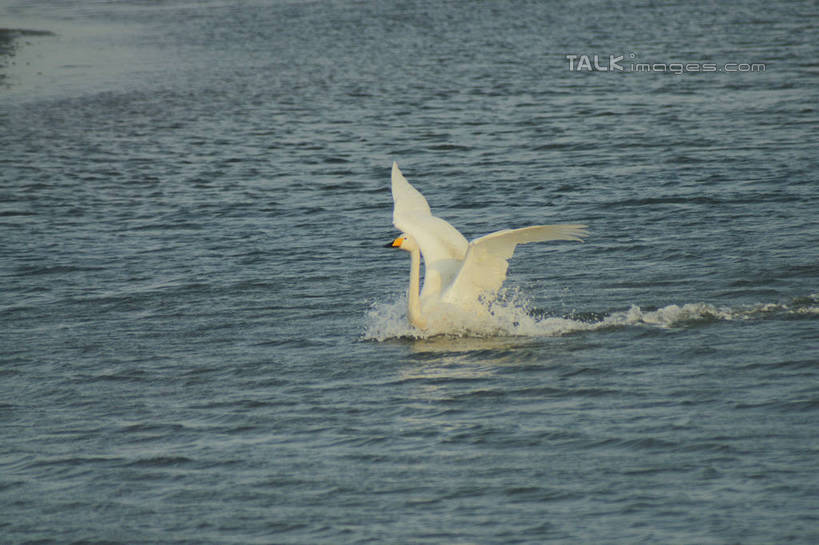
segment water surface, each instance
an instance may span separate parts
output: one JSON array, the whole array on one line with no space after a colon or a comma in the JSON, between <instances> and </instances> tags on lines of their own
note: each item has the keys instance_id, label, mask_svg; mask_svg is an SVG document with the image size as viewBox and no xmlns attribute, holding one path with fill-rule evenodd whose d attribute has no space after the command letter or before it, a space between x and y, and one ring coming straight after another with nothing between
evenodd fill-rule
<instances>
[{"instance_id":1,"label":"water surface","mask_svg":"<svg viewBox=\"0 0 819 545\"><path fill-rule=\"evenodd\" d=\"M2 58L0 104L0 531L6 543L759 543L817 543L819 486L817 324L817 206L815 7L801 2L774 9L754 0L730 7L586 2L570 8L554 3L508 1L467 5L433 2L168 2L151 3L7 2L0 9L2 27L53 32L53 36L22 36ZM395 236L388 172L394 159L440 214L470 238L505 227L580 221L593 232L586 242L521 246L510 266L507 297L514 311L502 336L425 338L407 326L403 312L409 259L381 247ZM568 55L626 56L653 63L764 63L764 72L675 74L569 71Z\"/></svg>"}]
</instances>

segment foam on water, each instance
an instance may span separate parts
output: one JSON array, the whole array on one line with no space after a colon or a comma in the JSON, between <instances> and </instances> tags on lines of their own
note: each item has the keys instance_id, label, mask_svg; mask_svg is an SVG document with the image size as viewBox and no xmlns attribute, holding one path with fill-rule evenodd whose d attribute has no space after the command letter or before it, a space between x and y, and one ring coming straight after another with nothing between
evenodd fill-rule
<instances>
[{"instance_id":1,"label":"foam on water","mask_svg":"<svg viewBox=\"0 0 819 545\"><path fill-rule=\"evenodd\" d=\"M811 315L819 313L819 294L796 298L788 303L764 303L731 307L720 307L704 302L669 305L652 310L633 305L626 310L600 314L586 313L600 318L586 318L573 314L562 316L544 315L532 309L529 301L518 292L505 294L497 300L486 305L487 312L480 317L473 314L452 315L446 321L439 321L437 326L423 331L411 326L406 319L406 296L392 302L377 302L372 305L366 316L363 340L382 341L395 338L425 339L441 335L464 337L518 336L535 337L559 336L577 332L632 326L641 326L665 328L678 327L695 322L752 319L774 314Z\"/></svg>"}]
</instances>

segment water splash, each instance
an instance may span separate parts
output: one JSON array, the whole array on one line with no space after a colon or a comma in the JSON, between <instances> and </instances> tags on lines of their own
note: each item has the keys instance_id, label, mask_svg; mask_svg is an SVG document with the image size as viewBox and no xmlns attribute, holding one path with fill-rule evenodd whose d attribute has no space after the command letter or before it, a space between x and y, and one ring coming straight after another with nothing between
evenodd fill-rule
<instances>
[{"instance_id":1,"label":"water splash","mask_svg":"<svg viewBox=\"0 0 819 545\"><path fill-rule=\"evenodd\" d=\"M645 310L634 304L627 310L604 313L573 313L562 316L543 314L532 309L530 301L517 292L511 292L486 305L486 312L479 316L471 313L451 314L444 320L439 320L437 326L424 331L411 327L406 318L406 296L389 303L377 302L372 305L366 316L365 327L362 340L382 341L395 338L425 339L441 335L460 337L487 337L510 336L539 337L559 336L578 332L634 326L670 328L701 322L757 319L770 315L782 315L809 316L819 314L819 294L795 298L787 303L765 303L732 307L719 307L705 302L669 305L652 310Z\"/></svg>"}]
</instances>

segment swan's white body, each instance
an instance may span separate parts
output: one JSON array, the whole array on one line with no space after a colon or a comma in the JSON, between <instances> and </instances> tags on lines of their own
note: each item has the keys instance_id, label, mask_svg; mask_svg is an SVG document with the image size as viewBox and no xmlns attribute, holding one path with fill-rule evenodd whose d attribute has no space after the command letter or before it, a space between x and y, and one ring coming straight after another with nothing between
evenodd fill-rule
<instances>
[{"instance_id":1,"label":"swan's white body","mask_svg":"<svg viewBox=\"0 0 819 545\"><path fill-rule=\"evenodd\" d=\"M404 233L390 245L411 252L410 281L408 295L408 318L412 325L420 329L427 329L433 319L439 319L454 307L462 311L477 313L486 312L484 302L494 296L505 280L508 266L507 260L513 255L516 245L553 240L566 240L581 241L586 234L585 225L544 225L498 231L478 238L470 242L448 222L433 215L424 196L407 182L395 162L392 167L392 193L394 201L393 224ZM420 262L422 255L425 263L424 289L420 291Z\"/></svg>"}]
</instances>

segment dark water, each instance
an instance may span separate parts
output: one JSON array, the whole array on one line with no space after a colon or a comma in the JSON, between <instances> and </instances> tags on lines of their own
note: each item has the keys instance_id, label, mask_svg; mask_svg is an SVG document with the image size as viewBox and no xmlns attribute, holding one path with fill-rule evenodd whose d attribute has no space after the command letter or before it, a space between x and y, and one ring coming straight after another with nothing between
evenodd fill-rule
<instances>
[{"instance_id":1,"label":"dark water","mask_svg":"<svg viewBox=\"0 0 819 545\"><path fill-rule=\"evenodd\" d=\"M55 36L4 33L0 110L0 543L432 543L813 544L819 542L819 251L817 7L812 2L691 6L660 3L438 2L165 2L3 2L0 27L55 32ZM409 259L380 247L394 236L388 171L394 159L442 217L472 237L497 229L539 223L584 222L593 233L586 243L521 246L510 268L512 317L503 336L413 338L402 313ZM659 63L761 63L765 71L695 73L570 71L568 54Z\"/></svg>"}]
</instances>

